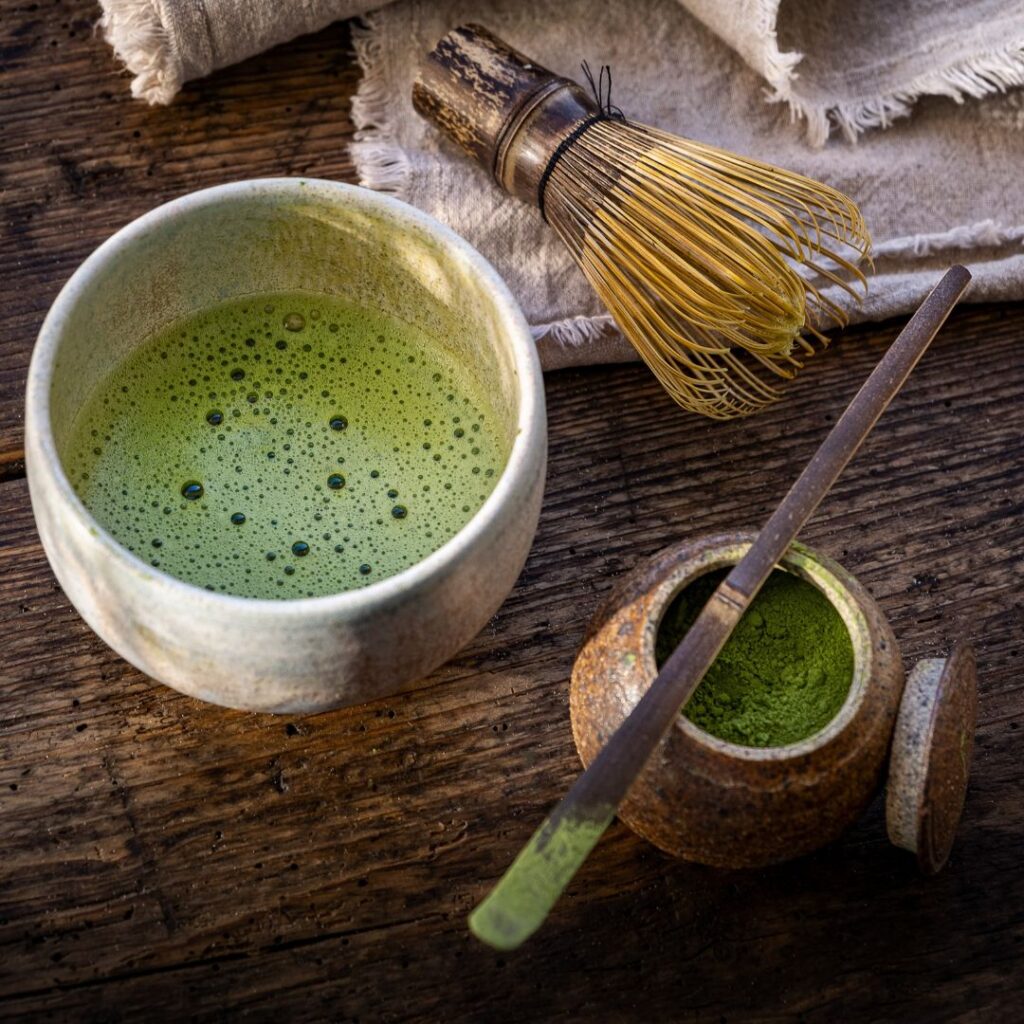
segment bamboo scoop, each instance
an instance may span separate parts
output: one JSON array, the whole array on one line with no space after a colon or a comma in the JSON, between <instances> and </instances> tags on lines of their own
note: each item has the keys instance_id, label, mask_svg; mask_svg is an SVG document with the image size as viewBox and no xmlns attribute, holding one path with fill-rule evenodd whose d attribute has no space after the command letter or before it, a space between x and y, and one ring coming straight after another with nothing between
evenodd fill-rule
<instances>
[{"instance_id":1,"label":"bamboo scoop","mask_svg":"<svg viewBox=\"0 0 1024 1024\"><path fill-rule=\"evenodd\" d=\"M890 347L755 540L750 549L719 586L638 704L540 827L493 890L469 917L470 928L479 939L500 950L515 949L541 925L547 914L614 817L629 788L708 670L753 598L912 371L972 278L963 266L953 266L940 280Z\"/></svg>"}]
</instances>

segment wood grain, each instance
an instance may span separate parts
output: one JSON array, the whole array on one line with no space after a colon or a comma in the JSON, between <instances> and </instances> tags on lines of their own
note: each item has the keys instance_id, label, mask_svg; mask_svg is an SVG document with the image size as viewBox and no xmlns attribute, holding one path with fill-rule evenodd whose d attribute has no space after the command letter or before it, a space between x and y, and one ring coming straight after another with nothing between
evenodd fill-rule
<instances>
[{"instance_id":1,"label":"wood grain","mask_svg":"<svg viewBox=\"0 0 1024 1024\"><path fill-rule=\"evenodd\" d=\"M1019 1017L1024 941L1020 727L1024 714L1022 623L1024 307L958 312L802 537L851 568L881 602L909 660L945 652L962 631L977 644L980 695L977 757L961 835L947 871L928 881L885 838L881 801L840 841L817 855L769 871L724 873L671 861L616 824L541 934L515 956L501 957L470 941L464 919L578 771L567 715L568 674L589 617L620 574L666 543L703 532L759 526L897 331L895 326L853 331L798 381L786 403L747 421L714 425L676 410L641 367L606 368L550 374L551 473L539 537L517 588L480 638L416 690L386 702L301 720L241 714L198 704L143 678L98 641L67 604L44 562L17 467L23 378L33 336L50 300L79 260L115 227L167 197L233 177L287 172L345 177L348 98L356 82L342 25L190 86L169 111L131 102L102 42L90 34L94 9L74 3L4 4L0 18L4 248L0 254L0 467L9 467L0 495L0 1019L92 1021L217 1020L452 1021L1003 1021Z\"/></svg>"},{"instance_id":2,"label":"wood grain","mask_svg":"<svg viewBox=\"0 0 1024 1024\"><path fill-rule=\"evenodd\" d=\"M301 1020L519 1020L532 999L535 1019L826 1021L841 1019L993 1020L1016 1003L1024 926L1018 729L1022 714L1020 459L1024 366L1018 357L1024 310L958 314L803 536L853 569L881 602L909 659L944 652L963 629L978 646L981 699L977 761L962 834L948 871L929 881L885 837L880 803L838 843L815 856L769 871L727 874L673 862L615 825L543 932L514 958L500 959L469 941L463 920L578 770L567 721L567 677L586 622L617 576L671 538L756 524L782 493L894 332L858 332L840 344L796 386L790 402L747 422L713 425L677 411L639 367L563 372L549 377L552 442L550 487L537 544L517 589L481 637L420 689L391 701L302 720L245 715L200 705L140 677L94 638L57 591L34 536L22 481L0 486L0 626L4 640L0 819L5 836L0 920L0 1003L10 1015L152 1020L153 1007L212 1021L224 1010ZM974 375L963 378L964 351L974 352Z\"/></svg>"},{"instance_id":3,"label":"wood grain","mask_svg":"<svg viewBox=\"0 0 1024 1024\"><path fill-rule=\"evenodd\" d=\"M348 25L339 24L187 86L170 107L150 107L130 97L127 76L118 69L109 47L94 30L99 8L76 0L24 4L1 0L0 13L0 250L3 254L0 297L0 453L15 453L14 459L0 460L0 474L17 475L17 456L22 446L22 390L32 345L48 306L79 263L114 231L151 208L187 192L231 180L261 176L306 175L353 181L355 176L345 143L352 133L348 103L360 76L350 51Z\"/></svg>"}]
</instances>

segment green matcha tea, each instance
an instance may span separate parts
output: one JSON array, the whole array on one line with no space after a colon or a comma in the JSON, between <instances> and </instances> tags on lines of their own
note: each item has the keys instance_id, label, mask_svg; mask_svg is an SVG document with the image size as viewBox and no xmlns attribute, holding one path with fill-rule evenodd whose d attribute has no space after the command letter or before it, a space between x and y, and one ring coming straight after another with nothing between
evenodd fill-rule
<instances>
[{"instance_id":1,"label":"green matcha tea","mask_svg":"<svg viewBox=\"0 0 1024 1024\"><path fill-rule=\"evenodd\" d=\"M683 713L701 729L721 739L745 746L774 747L798 742L821 730L837 715L846 698L853 678L854 656L849 633L839 613L823 593L807 581L782 570L775 570L758 593L686 706ZM675 649L727 572L721 569L696 578L669 606L659 629L655 654L659 667Z\"/></svg>"},{"instance_id":2,"label":"green matcha tea","mask_svg":"<svg viewBox=\"0 0 1024 1024\"><path fill-rule=\"evenodd\" d=\"M206 589L254 598L294 598L324 595L363 586L403 570L441 546L471 518L490 493L505 464L509 445L485 393L436 342L411 325L316 295L274 295L235 300L177 323L147 340L91 396L77 418L62 456L73 484L92 515L123 545L154 567Z\"/></svg>"}]
</instances>

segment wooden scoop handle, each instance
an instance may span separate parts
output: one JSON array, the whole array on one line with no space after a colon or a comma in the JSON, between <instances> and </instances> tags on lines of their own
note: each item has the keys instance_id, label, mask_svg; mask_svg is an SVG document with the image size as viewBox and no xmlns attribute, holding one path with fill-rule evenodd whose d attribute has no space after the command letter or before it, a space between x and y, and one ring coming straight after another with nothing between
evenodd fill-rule
<instances>
[{"instance_id":1,"label":"wooden scoop handle","mask_svg":"<svg viewBox=\"0 0 1024 1024\"><path fill-rule=\"evenodd\" d=\"M470 928L480 939L499 949L515 949L538 927L613 818L620 802L706 673L754 596L904 383L972 279L966 268L955 266L940 280L890 347L743 557L722 582L642 698L526 845L495 888L470 916Z\"/></svg>"}]
</instances>

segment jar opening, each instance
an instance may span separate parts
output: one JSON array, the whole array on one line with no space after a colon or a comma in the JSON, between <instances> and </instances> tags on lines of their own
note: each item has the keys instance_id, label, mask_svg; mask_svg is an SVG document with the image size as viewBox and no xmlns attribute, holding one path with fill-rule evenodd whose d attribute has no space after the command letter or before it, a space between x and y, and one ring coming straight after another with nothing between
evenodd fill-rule
<instances>
[{"instance_id":1,"label":"jar opening","mask_svg":"<svg viewBox=\"0 0 1024 1024\"><path fill-rule=\"evenodd\" d=\"M854 651L850 635L841 615L825 594L806 579L776 568L754 600L682 713L696 726L721 740L746 747L781 747L800 742L824 729L840 712L849 694L854 672ZM657 633L654 655L659 669L686 633L728 570L728 566L699 575L678 593L663 614Z\"/></svg>"}]
</instances>

